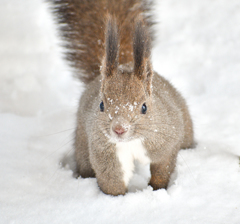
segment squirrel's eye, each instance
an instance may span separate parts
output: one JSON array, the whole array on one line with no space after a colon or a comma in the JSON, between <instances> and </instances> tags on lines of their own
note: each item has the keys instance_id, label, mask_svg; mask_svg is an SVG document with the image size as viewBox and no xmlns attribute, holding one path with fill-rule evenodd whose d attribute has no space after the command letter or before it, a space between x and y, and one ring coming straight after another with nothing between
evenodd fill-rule
<instances>
[{"instance_id":1,"label":"squirrel's eye","mask_svg":"<svg viewBox=\"0 0 240 224\"><path fill-rule=\"evenodd\" d=\"M146 114L147 110L147 107L145 103L142 105L142 109L141 112L142 114Z\"/></svg>"},{"instance_id":2,"label":"squirrel's eye","mask_svg":"<svg viewBox=\"0 0 240 224\"><path fill-rule=\"evenodd\" d=\"M103 100L100 104L100 111L103 112L104 110L104 105Z\"/></svg>"}]
</instances>

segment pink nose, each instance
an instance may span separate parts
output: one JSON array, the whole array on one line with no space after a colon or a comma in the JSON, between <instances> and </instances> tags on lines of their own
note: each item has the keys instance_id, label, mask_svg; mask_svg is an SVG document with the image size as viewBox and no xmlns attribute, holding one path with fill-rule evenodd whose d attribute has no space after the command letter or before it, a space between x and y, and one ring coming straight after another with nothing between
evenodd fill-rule
<instances>
[{"instance_id":1,"label":"pink nose","mask_svg":"<svg viewBox=\"0 0 240 224\"><path fill-rule=\"evenodd\" d=\"M122 126L117 126L114 128L114 132L118 135L121 135L125 133L126 131L127 133L127 128L123 128Z\"/></svg>"}]
</instances>

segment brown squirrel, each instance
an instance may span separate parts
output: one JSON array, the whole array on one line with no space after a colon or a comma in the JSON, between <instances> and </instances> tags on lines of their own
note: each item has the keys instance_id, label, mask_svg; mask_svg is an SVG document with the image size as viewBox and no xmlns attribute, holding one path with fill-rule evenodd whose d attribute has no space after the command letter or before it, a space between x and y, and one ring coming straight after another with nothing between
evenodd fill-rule
<instances>
[{"instance_id":1,"label":"brown squirrel","mask_svg":"<svg viewBox=\"0 0 240 224\"><path fill-rule=\"evenodd\" d=\"M153 71L151 63L151 43L153 34L151 28L152 23L150 14L151 2L142 0L50 0L53 6L53 11L59 24L61 34L66 43L67 57L81 81L85 83L86 88L81 97L77 117L77 126L74 146L78 173L82 178L96 177L100 188L105 194L118 195L127 193L127 186L133 173L134 165L134 160L138 160L144 164L150 163L151 178L149 183L155 190L167 187L170 176L175 167L178 151L182 148L190 148L193 143L193 125L185 101L172 85L166 80Z\"/></svg>"}]
</instances>

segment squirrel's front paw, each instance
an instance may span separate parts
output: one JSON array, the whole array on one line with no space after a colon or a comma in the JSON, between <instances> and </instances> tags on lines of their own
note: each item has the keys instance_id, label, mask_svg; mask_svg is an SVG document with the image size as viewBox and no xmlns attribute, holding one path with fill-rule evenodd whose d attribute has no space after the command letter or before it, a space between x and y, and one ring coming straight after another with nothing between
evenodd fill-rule
<instances>
[{"instance_id":1,"label":"squirrel's front paw","mask_svg":"<svg viewBox=\"0 0 240 224\"><path fill-rule=\"evenodd\" d=\"M150 180L149 185L152 186L153 190L157 190L163 188L165 188L166 189L168 185L168 180L164 179L159 176L152 176Z\"/></svg>"},{"instance_id":2,"label":"squirrel's front paw","mask_svg":"<svg viewBox=\"0 0 240 224\"><path fill-rule=\"evenodd\" d=\"M112 196L124 195L127 191L127 189L123 181L117 180L104 180L98 179L97 181L100 188L105 194L114 195Z\"/></svg>"}]
</instances>

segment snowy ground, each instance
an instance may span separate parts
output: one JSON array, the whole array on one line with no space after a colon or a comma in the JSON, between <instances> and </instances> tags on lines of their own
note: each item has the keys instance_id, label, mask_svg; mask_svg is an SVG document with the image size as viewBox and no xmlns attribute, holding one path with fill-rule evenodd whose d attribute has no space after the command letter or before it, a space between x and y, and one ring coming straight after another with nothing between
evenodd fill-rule
<instances>
[{"instance_id":1,"label":"snowy ground","mask_svg":"<svg viewBox=\"0 0 240 224\"><path fill-rule=\"evenodd\" d=\"M71 155L73 132L75 124L75 113L82 86L71 78L71 70L61 58L52 20L46 5L40 0L1 0L0 7L0 162L0 223L153 223L170 224L215 223L219 224L240 223L240 165L239 161L240 151L240 40L240 0L200 0L165 0L157 1L155 9L156 19L161 23L156 26L157 39L153 53L153 63L156 70L170 80L182 93L187 100L194 120L196 139L198 143L197 148L180 152L175 173L174 173L168 190L153 191L151 187L146 187L145 178L135 175L132 185L132 192L124 196L113 197L105 195L99 190L95 179L74 179L68 166L64 169L59 165L64 155ZM144 189L134 192L136 182Z\"/></svg>"}]
</instances>

